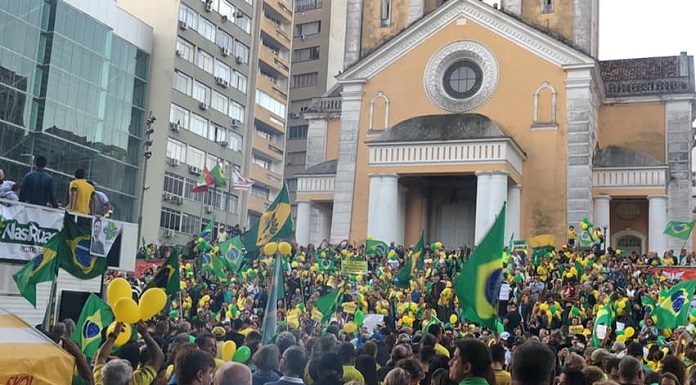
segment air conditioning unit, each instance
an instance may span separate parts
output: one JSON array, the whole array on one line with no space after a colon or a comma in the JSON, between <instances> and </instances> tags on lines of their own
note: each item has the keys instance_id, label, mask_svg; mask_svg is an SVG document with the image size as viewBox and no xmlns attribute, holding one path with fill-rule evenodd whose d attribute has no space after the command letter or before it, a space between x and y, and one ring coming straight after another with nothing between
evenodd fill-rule
<instances>
[{"instance_id":1,"label":"air conditioning unit","mask_svg":"<svg viewBox=\"0 0 696 385\"><path fill-rule=\"evenodd\" d=\"M208 0L205 4L205 8L206 12L211 12L213 9L213 5L212 1Z\"/></svg>"},{"instance_id":2,"label":"air conditioning unit","mask_svg":"<svg viewBox=\"0 0 696 385\"><path fill-rule=\"evenodd\" d=\"M197 167L193 166L189 166L189 173L196 175L200 175L202 170Z\"/></svg>"},{"instance_id":3,"label":"air conditioning unit","mask_svg":"<svg viewBox=\"0 0 696 385\"><path fill-rule=\"evenodd\" d=\"M222 20L223 22L227 22L229 19L227 15L222 15Z\"/></svg>"},{"instance_id":4,"label":"air conditioning unit","mask_svg":"<svg viewBox=\"0 0 696 385\"><path fill-rule=\"evenodd\" d=\"M170 122L170 130L174 132L180 132L181 128L179 124L174 122Z\"/></svg>"},{"instance_id":5,"label":"air conditioning unit","mask_svg":"<svg viewBox=\"0 0 696 385\"><path fill-rule=\"evenodd\" d=\"M206 110L208 109L208 105L206 103L202 102L200 102L199 105L199 109L202 110Z\"/></svg>"},{"instance_id":6,"label":"air conditioning unit","mask_svg":"<svg viewBox=\"0 0 696 385\"><path fill-rule=\"evenodd\" d=\"M182 205L183 203L183 197L181 196L174 196L172 199L173 202L178 205Z\"/></svg>"},{"instance_id":7,"label":"air conditioning unit","mask_svg":"<svg viewBox=\"0 0 696 385\"><path fill-rule=\"evenodd\" d=\"M171 201L173 197L173 194L169 193L170 192L165 192L163 195L163 200L166 201Z\"/></svg>"},{"instance_id":8,"label":"air conditioning unit","mask_svg":"<svg viewBox=\"0 0 696 385\"><path fill-rule=\"evenodd\" d=\"M222 85L222 87L227 88L229 87L229 81L225 80L223 80Z\"/></svg>"},{"instance_id":9,"label":"air conditioning unit","mask_svg":"<svg viewBox=\"0 0 696 385\"><path fill-rule=\"evenodd\" d=\"M238 119L232 119L231 126L235 128L239 128L240 127L242 122Z\"/></svg>"},{"instance_id":10,"label":"air conditioning unit","mask_svg":"<svg viewBox=\"0 0 696 385\"><path fill-rule=\"evenodd\" d=\"M226 80L221 77L216 76L215 79L216 84L219 85L223 85L225 81Z\"/></svg>"},{"instance_id":11,"label":"air conditioning unit","mask_svg":"<svg viewBox=\"0 0 696 385\"><path fill-rule=\"evenodd\" d=\"M182 53L181 51L177 49L175 52L176 56L178 57L182 57Z\"/></svg>"},{"instance_id":12,"label":"air conditioning unit","mask_svg":"<svg viewBox=\"0 0 696 385\"><path fill-rule=\"evenodd\" d=\"M292 112L288 114L289 118L294 119L299 119L301 118L301 114L300 113Z\"/></svg>"},{"instance_id":13,"label":"air conditioning unit","mask_svg":"<svg viewBox=\"0 0 696 385\"><path fill-rule=\"evenodd\" d=\"M244 13L241 11L236 11L235 16L237 18L242 18L244 17Z\"/></svg>"},{"instance_id":14,"label":"air conditioning unit","mask_svg":"<svg viewBox=\"0 0 696 385\"><path fill-rule=\"evenodd\" d=\"M227 147L229 143L226 141L217 141L218 144L223 147Z\"/></svg>"},{"instance_id":15,"label":"air conditioning unit","mask_svg":"<svg viewBox=\"0 0 696 385\"><path fill-rule=\"evenodd\" d=\"M212 205L208 205L207 207L206 205L206 213L212 213L214 208Z\"/></svg>"},{"instance_id":16,"label":"air conditioning unit","mask_svg":"<svg viewBox=\"0 0 696 385\"><path fill-rule=\"evenodd\" d=\"M299 37L301 40L305 40L305 38L306 38L304 34L300 34Z\"/></svg>"},{"instance_id":17,"label":"air conditioning unit","mask_svg":"<svg viewBox=\"0 0 696 385\"><path fill-rule=\"evenodd\" d=\"M173 167L176 167L180 165L180 160L176 158L169 158L168 161L169 165Z\"/></svg>"},{"instance_id":18,"label":"air conditioning unit","mask_svg":"<svg viewBox=\"0 0 696 385\"><path fill-rule=\"evenodd\" d=\"M182 30L187 30L188 28L188 26L186 22L182 20L181 19L178 23L179 28Z\"/></svg>"},{"instance_id":19,"label":"air conditioning unit","mask_svg":"<svg viewBox=\"0 0 696 385\"><path fill-rule=\"evenodd\" d=\"M170 238L174 236L174 230L170 229L166 229L164 233L164 235L166 238Z\"/></svg>"},{"instance_id":20,"label":"air conditioning unit","mask_svg":"<svg viewBox=\"0 0 696 385\"><path fill-rule=\"evenodd\" d=\"M229 56L230 52L228 48L226 47L221 47L222 56L225 57Z\"/></svg>"},{"instance_id":21,"label":"air conditioning unit","mask_svg":"<svg viewBox=\"0 0 696 385\"><path fill-rule=\"evenodd\" d=\"M244 62L242 57L240 56L236 56L235 59L236 64L243 64L243 62Z\"/></svg>"}]
</instances>

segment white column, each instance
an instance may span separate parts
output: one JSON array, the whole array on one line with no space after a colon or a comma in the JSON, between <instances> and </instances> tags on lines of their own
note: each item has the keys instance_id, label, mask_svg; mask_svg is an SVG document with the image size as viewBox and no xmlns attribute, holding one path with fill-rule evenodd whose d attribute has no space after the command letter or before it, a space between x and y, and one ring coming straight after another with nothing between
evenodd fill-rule
<instances>
[{"instance_id":1,"label":"white column","mask_svg":"<svg viewBox=\"0 0 696 385\"><path fill-rule=\"evenodd\" d=\"M507 198L506 228L506 235L505 242L509 241L510 237L514 234L515 239L523 239L520 233L521 203L521 185L517 184L514 184L508 187Z\"/></svg>"},{"instance_id":2,"label":"white column","mask_svg":"<svg viewBox=\"0 0 696 385\"><path fill-rule=\"evenodd\" d=\"M595 227L606 227L606 232L605 247L611 246L610 236L611 232L610 219L610 203L611 197L607 195L598 195L593 197L593 219Z\"/></svg>"},{"instance_id":3,"label":"white column","mask_svg":"<svg viewBox=\"0 0 696 385\"><path fill-rule=\"evenodd\" d=\"M398 233L399 205L398 175L394 174L369 174L370 182L368 216L368 234L374 238L387 242L398 241L399 237Z\"/></svg>"},{"instance_id":4,"label":"white column","mask_svg":"<svg viewBox=\"0 0 696 385\"><path fill-rule=\"evenodd\" d=\"M647 197L649 201L649 251L656 252L660 257L667 250L667 241L666 236L663 232L667 224L667 195L652 195Z\"/></svg>"},{"instance_id":5,"label":"white column","mask_svg":"<svg viewBox=\"0 0 696 385\"><path fill-rule=\"evenodd\" d=\"M311 203L306 201L297 202L297 221L295 231L295 239L298 244L302 246L308 245L309 241L309 236L311 221Z\"/></svg>"},{"instance_id":6,"label":"white column","mask_svg":"<svg viewBox=\"0 0 696 385\"><path fill-rule=\"evenodd\" d=\"M508 194L508 186L507 182L509 173L502 171L491 172L490 181L490 188L489 219L488 228L492 225L496 217L507 200Z\"/></svg>"},{"instance_id":7,"label":"white column","mask_svg":"<svg viewBox=\"0 0 696 385\"><path fill-rule=\"evenodd\" d=\"M490 225L489 220L490 185L491 177L491 172L476 172L477 181L476 200L476 212L475 216L476 220L475 229L475 244L477 245L486 233Z\"/></svg>"},{"instance_id":8,"label":"white column","mask_svg":"<svg viewBox=\"0 0 696 385\"><path fill-rule=\"evenodd\" d=\"M325 239L329 239L330 234L331 214L329 210L323 207L318 207L319 214L317 220L317 228L318 234L317 239L319 240L315 242L315 245L321 243Z\"/></svg>"}]
</instances>

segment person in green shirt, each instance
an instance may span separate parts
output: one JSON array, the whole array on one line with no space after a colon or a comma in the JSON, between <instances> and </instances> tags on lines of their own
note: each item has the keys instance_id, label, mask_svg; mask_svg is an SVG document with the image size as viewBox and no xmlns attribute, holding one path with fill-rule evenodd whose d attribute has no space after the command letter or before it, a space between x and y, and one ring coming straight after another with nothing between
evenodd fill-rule
<instances>
[{"instance_id":1,"label":"person in green shirt","mask_svg":"<svg viewBox=\"0 0 696 385\"><path fill-rule=\"evenodd\" d=\"M519 346L513 351L510 370L513 385L550 385L554 382L556 358L555 355L549 347L540 342L530 341Z\"/></svg>"},{"instance_id":2,"label":"person in green shirt","mask_svg":"<svg viewBox=\"0 0 696 385\"><path fill-rule=\"evenodd\" d=\"M492 362L490 352L487 346L478 340L470 339L457 342L455 351L449 363L449 376L451 380L456 382L460 385L490 385L485 377L490 370Z\"/></svg>"}]
</instances>

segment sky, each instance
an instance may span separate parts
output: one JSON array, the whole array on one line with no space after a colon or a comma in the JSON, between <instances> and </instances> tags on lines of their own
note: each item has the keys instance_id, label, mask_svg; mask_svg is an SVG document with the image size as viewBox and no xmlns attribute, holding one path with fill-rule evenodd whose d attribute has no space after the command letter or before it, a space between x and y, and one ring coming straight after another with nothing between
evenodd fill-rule
<instances>
[{"instance_id":1,"label":"sky","mask_svg":"<svg viewBox=\"0 0 696 385\"><path fill-rule=\"evenodd\" d=\"M674 56L686 50L690 55L696 55L696 23L694 19L696 12L696 0L600 0L600 27L599 60L656 56ZM488 4L500 3L500 0L485 0Z\"/></svg>"}]
</instances>

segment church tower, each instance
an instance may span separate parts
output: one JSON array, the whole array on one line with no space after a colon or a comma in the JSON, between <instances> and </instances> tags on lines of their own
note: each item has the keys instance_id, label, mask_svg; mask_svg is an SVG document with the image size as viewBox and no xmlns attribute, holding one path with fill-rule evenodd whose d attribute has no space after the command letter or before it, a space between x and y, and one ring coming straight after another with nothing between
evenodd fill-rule
<instances>
[{"instance_id":1,"label":"church tower","mask_svg":"<svg viewBox=\"0 0 696 385\"><path fill-rule=\"evenodd\" d=\"M569 43L576 48L596 58L598 53L599 0L502 0L502 9L506 12L520 18L525 22L548 33L553 36Z\"/></svg>"}]
</instances>

